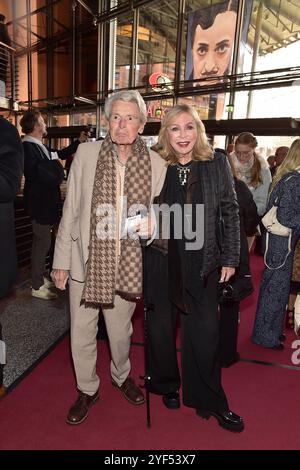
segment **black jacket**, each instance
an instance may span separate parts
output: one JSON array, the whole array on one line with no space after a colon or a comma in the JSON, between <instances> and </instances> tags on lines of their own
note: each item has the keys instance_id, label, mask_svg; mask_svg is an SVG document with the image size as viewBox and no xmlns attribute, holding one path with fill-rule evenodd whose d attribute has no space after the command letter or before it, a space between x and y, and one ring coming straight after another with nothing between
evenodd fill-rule
<instances>
[{"instance_id":1,"label":"black jacket","mask_svg":"<svg viewBox=\"0 0 300 470\"><path fill-rule=\"evenodd\" d=\"M24 191L24 200L26 209L31 219L43 225L53 225L59 221L62 201L61 200L60 185L64 178L64 173L63 168L58 160L49 160L37 144L29 142L23 142L24 152L25 156L24 165L25 182ZM75 140L71 145L57 152L60 159L65 159L76 151L80 142ZM49 155L51 155L51 150L49 149Z\"/></svg>"},{"instance_id":2,"label":"black jacket","mask_svg":"<svg viewBox=\"0 0 300 470\"><path fill-rule=\"evenodd\" d=\"M260 222L260 218L257 212L257 207L255 203L251 192L244 182L235 178L235 188L239 205L240 227L240 241L241 245L240 252L240 262L236 272L236 276L243 276L246 274L250 274L249 259L249 253L247 240L247 236L251 236L256 232L256 228Z\"/></svg>"},{"instance_id":3,"label":"black jacket","mask_svg":"<svg viewBox=\"0 0 300 470\"><path fill-rule=\"evenodd\" d=\"M238 206L232 175L226 155L220 151L216 150L212 161L193 162L187 185L186 203L204 203L204 243L200 257L195 254L200 263L196 270L199 275L199 282L204 279L209 273L222 266L235 267L239 266L240 246L240 236ZM185 288L192 286L186 286L185 274L180 251L181 244L170 238L169 243L169 297L180 309L185 310L184 299ZM157 201L160 204L164 202L170 205L177 201L171 200L168 188L168 178L172 169L168 169L165 185ZM221 246L218 238L219 226L219 205L223 216L225 228ZM197 280L195 278L192 289L197 289Z\"/></svg>"},{"instance_id":4,"label":"black jacket","mask_svg":"<svg viewBox=\"0 0 300 470\"><path fill-rule=\"evenodd\" d=\"M15 278L17 269L17 262L15 240L14 213L14 200L18 192L23 171L23 149L19 135L15 127L6 120L0 117L0 298L6 295Z\"/></svg>"}]
</instances>

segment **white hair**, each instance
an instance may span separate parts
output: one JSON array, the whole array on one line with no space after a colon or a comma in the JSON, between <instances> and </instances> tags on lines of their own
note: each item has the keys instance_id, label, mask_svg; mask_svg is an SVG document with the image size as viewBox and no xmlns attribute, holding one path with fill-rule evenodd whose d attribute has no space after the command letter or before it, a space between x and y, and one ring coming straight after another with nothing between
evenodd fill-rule
<instances>
[{"instance_id":1,"label":"white hair","mask_svg":"<svg viewBox=\"0 0 300 470\"><path fill-rule=\"evenodd\" d=\"M129 102L136 103L139 109L140 113L140 119L141 123L145 123L147 120L147 110L146 105L141 95L138 91L134 90L128 90L124 91L120 91L115 93L106 99L104 108L105 116L109 120L111 113L111 109L114 102L119 101Z\"/></svg>"}]
</instances>

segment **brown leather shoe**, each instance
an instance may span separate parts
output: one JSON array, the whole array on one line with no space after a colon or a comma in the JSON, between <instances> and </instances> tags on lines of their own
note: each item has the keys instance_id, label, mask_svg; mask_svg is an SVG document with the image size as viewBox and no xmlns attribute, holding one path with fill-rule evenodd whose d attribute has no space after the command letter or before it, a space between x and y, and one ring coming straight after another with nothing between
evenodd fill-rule
<instances>
[{"instance_id":1,"label":"brown leather shoe","mask_svg":"<svg viewBox=\"0 0 300 470\"><path fill-rule=\"evenodd\" d=\"M89 409L99 398L99 389L95 394L91 396L82 392L79 392L76 402L72 405L67 416L66 420L67 424L76 425L81 423L87 418Z\"/></svg>"},{"instance_id":2,"label":"brown leather shoe","mask_svg":"<svg viewBox=\"0 0 300 470\"><path fill-rule=\"evenodd\" d=\"M135 384L133 379L131 377L127 377L123 384L119 387L114 380L112 380L112 384L120 390L125 398L132 404L135 405L140 405L144 403L145 399L143 394L139 387Z\"/></svg>"}]
</instances>

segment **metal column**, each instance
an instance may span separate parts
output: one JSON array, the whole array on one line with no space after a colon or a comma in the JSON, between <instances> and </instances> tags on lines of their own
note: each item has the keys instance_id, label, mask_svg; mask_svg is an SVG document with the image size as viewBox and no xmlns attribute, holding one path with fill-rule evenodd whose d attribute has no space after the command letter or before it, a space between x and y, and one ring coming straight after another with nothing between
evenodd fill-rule
<instances>
[{"instance_id":1,"label":"metal column","mask_svg":"<svg viewBox=\"0 0 300 470\"><path fill-rule=\"evenodd\" d=\"M179 86L181 75L181 54L182 46L183 28L183 24L186 4L186 0L179 0L178 11L178 26L177 37L176 52L175 65L174 88L174 93L177 101Z\"/></svg>"},{"instance_id":2,"label":"metal column","mask_svg":"<svg viewBox=\"0 0 300 470\"><path fill-rule=\"evenodd\" d=\"M104 65L105 55L104 46L105 24L102 22L98 22L97 30L98 34L97 59L97 99L96 122L96 137L100 137L101 122L102 112L101 105L99 103L103 96L104 84ZM98 0L98 16L104 11L105 7L105 0Z\"/></svg>"},{"instance_id":3,"label":"metal column","mask_svg":"<svg viewBox=\"0 0 300 470\"><path fill-rule=\"evenodd\" d=\"M139 8L134 8L133 19L132 41L132 49L131 47L132 52L131 57L131 66L129 83L129 87L135 87L136 81L137 55L138 57L138 39L139 17Z\"/></svg>"},{"instance_id":4,"label":"metal column","mask_svg":"<svg viewBox=\"0 0 300 470\"><path fill-rule=\"evenodd\" d=\"M237 24L235 33L235 37L234 44L235 44L232 65L232 73L235 77L238 71L238 65L239 53L241 41L243 22L244 14L245 0L240 0L239 3L237 15ZM229 106L232 107L228 113L228 119L233 119L233 111L235 100L235 93L234 89L235 85L235 81L233 79L231 82L232 87L231 88L229 100Z\"/></svg>"},{"instance_id":5,"label":"metal column","mask_svg":"<svg viewBox=\"0 0 300 470\"><path fill-rule=\"evenodd\" d=\"M53 6L51 1L47 0L47 10L46 21L47 41L51 40L50 41L51 46L47 48L46 54L47 72L47 98L51 100L54 95L54 47L52 43L53 33Z\"/></svg>"},{"instance_id":6,"label":"metal column","mask_svg":"<svg viewBox=\"0 0 300 470\"><path fill-rule=\"evenodd\" d=\"M27 46L28 50L27 55L27 68L28 90L28 103L29 107L32 107L32 58L31 53L32 55L31 48L31 0L26 0L26 12L27 40Z\"/></svg>"},{"instance_id":7,"label":"metal column","mask_svg":"<svg viewBox=\"0 0 300 470\"><path fill-rule=\"evenodd\" d=\"M255 72L260 43L260 36L262 27L263 13L263 4L264 3L260 2L258 8L256 23L255 31L255 35L253 49L253 55L252 60L251 73ZM251 117L253 98L253 91L250 90L248 96L247 113L246 117L249 118Z\"/></svg>"}]
</instances>

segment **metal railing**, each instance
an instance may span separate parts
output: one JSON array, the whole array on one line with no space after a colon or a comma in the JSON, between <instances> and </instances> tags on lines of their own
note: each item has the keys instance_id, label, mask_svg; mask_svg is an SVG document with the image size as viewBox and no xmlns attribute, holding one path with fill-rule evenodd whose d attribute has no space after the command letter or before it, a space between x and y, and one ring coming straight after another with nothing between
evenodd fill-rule
<instances>
[{"instance_id":1,"label":"metal railing","mask_svg":"<svg viewBox=\"0 0 300 470\"><path fill-rule=\"evenodd\" d=\"M17 98L17 91L18 93L17 84L18 80L17 71L15 61L15 49L0 41L0 99L1 107L6 107L12 109Z\"/></svg>"},{"instance_id":2,"label":"metal railing","mask_svg":"<svg viewBox=\"0 0 300 470\"><path fill-rule=\"evenodd\" d=\"M24 203L24 199L21 191L20 193L16 198L14 202L15 228L15 235L17 255L18 264L18 268L28 268L30 265L32 242L33 237L31 220L27 213L25 209ZM51 261L51 253L54 247L53 244L55 241L54 231L53 233L52 240L52 245L49 253L46 259L46 267L48 268ZM66 183L64 182L61 187L61 192L64 201L66 190ZM63 200L61 205L62 207Z\"/></svg>"}]
</instances>

